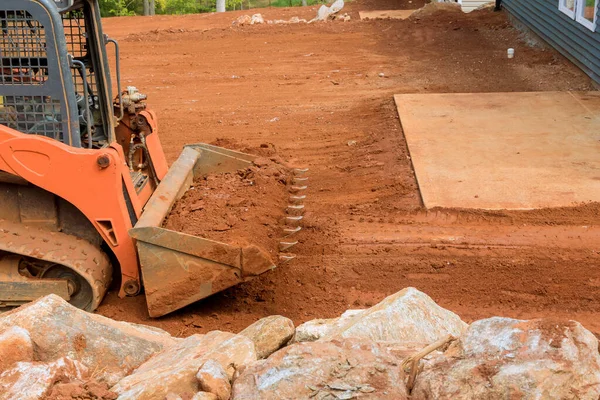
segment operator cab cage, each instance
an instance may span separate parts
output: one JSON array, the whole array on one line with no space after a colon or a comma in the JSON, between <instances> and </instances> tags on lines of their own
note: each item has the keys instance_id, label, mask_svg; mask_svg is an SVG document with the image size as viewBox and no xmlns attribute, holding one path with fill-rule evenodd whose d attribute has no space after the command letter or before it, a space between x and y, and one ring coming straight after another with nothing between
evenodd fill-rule
<instances>
[{"instance_id":1,"label":"operator cab cage","mask_svg":"<svg viewBox=\"0 0 600 400\"><path fill-rule=\"evenodd\" d=\"M102 148L112 141L114 129L111 87L105 48L106 40L101 31L99 7L96 0L0 0L0 123L23 133L46 136L74 147Z\"/></svg>"}]
</instances>

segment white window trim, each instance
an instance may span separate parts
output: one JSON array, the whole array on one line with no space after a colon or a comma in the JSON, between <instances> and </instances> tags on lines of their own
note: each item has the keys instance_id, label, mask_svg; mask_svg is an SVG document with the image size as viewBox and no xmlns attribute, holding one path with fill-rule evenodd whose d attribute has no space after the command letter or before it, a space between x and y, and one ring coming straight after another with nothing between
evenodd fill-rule
<instances>
[{"instance_id":1,"label":"white window trim","mask_svg":"<svg viewBox=\"0 0 600 400\"><path fill-rule=\"evenodd\" d=\"M558 9L572 19L579 23L588 29L594 32L596 31L599 0L595 0L595 4L594 21L590 21L584 17L585 7L586 0L574 0L574 10L570 10L566 5L566 0L559 0Z\"/></svg>"},{"instance_id":2,"label":"white window trim","mask_svg":"<svg viewBox=\"0 0 600 400\"><path fill-rule=\"evenodd\" d=\"M594 32L596 29L596 22L598 10L598 0L595 0L594 7L594 20L590 21L584 17L585 7L586 0L576 0L576 21L580 23L587 28Z\"/></svg>"},{"instance_id":3,"label":"white window trim","mask_svg":"<svg viewBox=\"0 0 600 400\"><path fill-rule=\"evenodd\" d=\"M559 10L567 15L570 19L575 19L576 11L578 2L579 1L575 0L575 10L570 10L566 5L566 0L559 0Z\"/></svg>"}]
</instances>

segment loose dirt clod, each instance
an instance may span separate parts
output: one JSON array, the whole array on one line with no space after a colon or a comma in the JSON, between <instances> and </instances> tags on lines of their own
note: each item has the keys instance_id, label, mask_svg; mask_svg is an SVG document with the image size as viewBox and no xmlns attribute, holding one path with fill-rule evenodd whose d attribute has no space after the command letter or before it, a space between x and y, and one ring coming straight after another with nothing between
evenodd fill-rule
<instances>
[{"instance_id":1,"label":"loose dirt clod","mask_svg":"<svg viewBox=\"0 0 600 400\"><path fill-rule=\"evenodd\" d=\"M55 384L51 391L43 400L72 400L76 399L81 400L85 399L96 400L112 400L117 399L118 395L110 390L107 384L103 382L101 383L93 379L85 381L62 382Z\"/></svg>"},{"instance_id":2,"label":"loose dirt clod","mask_svg":"<svg viewBox=\"0 0 600 400\"><path fill-rule=\"evenodd\" d=\"M282 221L284 217L287 192L286 186L289 178L289 169L278 162L276 158L257 157L252 166L230 173L210 174L195 180L193 185L175 205L164 223L164 227L176 231L242 247L252 244L260 246L274 257L277 253L279 239L282 235Z\"/></svg>"}]
</instances>

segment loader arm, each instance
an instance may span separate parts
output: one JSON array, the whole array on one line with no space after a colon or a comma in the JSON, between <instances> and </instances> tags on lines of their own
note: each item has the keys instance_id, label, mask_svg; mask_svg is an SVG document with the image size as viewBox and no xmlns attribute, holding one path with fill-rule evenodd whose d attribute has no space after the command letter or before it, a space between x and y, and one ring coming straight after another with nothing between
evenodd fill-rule
<instances>
[{"instance_id":1,"label":"loader arm","mask_svg":"<svg viewBox=\"0 0 600 400\"><path fill-rule=\"evenodd\" d=\"M0 170L10 173L69 202L86 216L112 250L119 263L122 277L121 294L136 294L140 287L138 262L134 244L128 233L141 214L142 206L129 178L129 169L121 161L124 157L120 146L108 147L99 151L71 147L46 137L25 135L0 125Z\"/></svg>"}]
</instances>

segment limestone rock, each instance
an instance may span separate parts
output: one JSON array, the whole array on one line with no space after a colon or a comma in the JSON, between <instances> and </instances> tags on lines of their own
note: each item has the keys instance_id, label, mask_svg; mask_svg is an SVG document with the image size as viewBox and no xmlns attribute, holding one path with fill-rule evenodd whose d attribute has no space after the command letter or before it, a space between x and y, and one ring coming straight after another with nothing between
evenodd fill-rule
<instances>
[{"instance_id":1,"label":"limestone rock","mask_svg":"<svg viewBox=\"0 0 600 400\"><path fill-rule=\"evenodd\" d=\"M228 400L231 395L231 385L229 377L221 364L214 360L211 359L206 361L198 371L196 377L202 391L214 394L218 400Z\"/></svg>"},{"instance_id":2,"label":"limestone rock","mask_svg":"<svg viewBox=\"0 0 600 400\"><path fill-rule=\"evenodd\" d=\"M330 8L331 14L337 13L342 10L342 9L344 6L344 0L337 0L328 8Z\"/></svg>"},{"instance_id":3,"label":"limestone rock","mask_svg":"<svg viewBox=\"0 0 600 400\"><path fill-rule=\"evenodd\" d=\"M325 5L321 5L317 12L317 16L312 20L310 21L322 21L326 20L331 13L329 7L328 7Z\"/></svg>"},{"instance_id":4,"label":"limestone rock","mask_svg":"<svg viewBox=\"0 0 600 400\"><path fill-rule=\"evenodd\" d=\"M247 24L251 24L252 20L252 17L248 15L243 15L239 17L233 22L233 25L238 25L242 26Z\"/></svg>"},{"instance_id":5,"label":"limestone rock","mask_svg":"<svg viewBox=\"0 0 600 400\"><path fill-rule=\"evenodd\" d=\"M400 366L400 359L389 351L385 344L361 341L351 339L342 341L297 343L280 350L269 357L246 368L233 383L233 400L309 399L332 399L369 398L402 400L408 398L404 381L404 376Z\"/></svg>"},{"instance_id":6,"label":"limestone rock","mask_svg":"<svg viewBox=\"0 0 600 400\"><path fill-rule=\"evenodd\" d=\"M244 335L254 342L257 355L259 359L265 358L285 345L294 335L295 330L293 322L288 318L278 315L274 315L261 319L240 332L240 335Z\"/></svg>"},{"instance_id":7,"label":"limestone rock","mask_svg":"<svg viewBox=\"0 0 600 400\"><path fill-rule=\"evenodd\" d=\"M28 331L18 326L7 328L0 336L0 373L13 366L17 362L32 362L34 358L33 344Z\"/></svg>"},{"instance_id":8,"label":"limestone rock","mask_svg":"<svg viewBox=\"0 0 600 400\"><path fill-rule=\"evenodd\" d=\"M71 380L80 380L87 376L88 372L87 368L81 363L67 358L62 358L50 363L34 362L19 362L11 369L4 371L0 376L0 400L38 400L46 396L56 382L67 382Z\"/></svg>"},{"instance_id":9,"label":"limestone rock","mask_svg":"<svg viewBox=\"0 0 600 400\"><path fill-rule=\"evenodd\" d=\"M334 329L347 322L349 318L353 317L363 312L365 310L347 310L339 318L323 319L318 319L312 320L298 326L295 331L295 335L292 342L306 342L315 341L325 336Z\"/></svg>"},{"instance_id":10,"label":"limestone rock","mask_svg":"<svg viewBox=\"0 0 600 400\"><path fill-rule=\"evenodd\" d=\"M175 345L156 355L142 365L132 374L126 377L113 386L112 390L119 394L119 400L129 399L146 400L161 398L172 392L182 396L194 396L199 390L196 374L201 367L207 360L213 360L220 363L230 380L236 368L250 364L257 360L253 342L247 337L226 332L212 331L205 335L192 335Z\"/></svg>"},{"instance_id":11,"label":"limestone rock","mask_svg":"<svg viewBox=\"0 0 600 400\"><path fill-rule=\"evenodd\" d=\"M418 375L413 391L413 400L451 398L456 400L469 399L572 399L597 400L600 395L600 357L598 353L598 342L593 334L574 321L557 321L549 319L542 319L527 321L495 317L472 323L466 333L443 354L425 363L424 370Z\"/></svg>"},{"instance_id":12,"label":"limestone rock","mask_svg":"<svg viewBox=\"0 0 600 400\"><path fill-rule=\"evenodd\" d=\"M212 393L204 392L197 392L192 398L192 400L217 400L217 396Z\"/></svg>"},{"instance_id":13,"label":"limestone rock","mask_svg":"<svg viewBox=\"0 0 600 400\"><path fill-rule=\"evenodd\" d=\"M295 23L293 24L300 23L305 23L308 21L305 19L303 19L296 16L292 17L288 20L288 23Z\"/></svg>"},{"instance_id":14,"label":"limestone rock","mask_svg":"<svg viewBox=\"0 0 600 400\"><path fill-rule=\"evenodd\" d=\"M172 338L168 333L159 329L121 322L77 309L61 298L55 295L48 295L36 301L0 315L0 332L14 326L26 329L35 345L36 359L40 361L53 361L63 357L67 357L79 361L91 370L96 371L96 377L112 385L135 369L157 352L176 343L176 339Z\"/></svg>"},{"instance_id":15,"label":"limestone rock","mask_svg":"<svg viewBox=\"0 0 600 400\"><path fill-rule=\"evenodd\" d=\"M250 23L251 25L258 24L263 24L265 23L264 19L261 14L255 14L253 15L252 15Z\"/></svg>"},{"instance_id":16,"label":"limestone rock","mask_svg":"<svg viewBox=\"0 0 600 400\"><path fill-rule=\"evenodd\" d=\"M344 0L337 0L330 6L321 5L317 12L317 16L308 22L309 23L320 21L325 21L335 14L339 12L344 6Z\"/></svg>"},{"instance_id":17,"label":"limestone rock","mask_svg":"<svg viewBox=\"0 0 600 400\"><path fill-rule=\"evenodd\" d=\"M415 349L419 349L450 334L456 337L460 336L468 326L455 314L437 305L430 297L414 288L408 287L393 295L389 296L379 303L361 313L349 318L343 323L337 325L319 340L329 340L347 338L359 338L368 340L407 343L413 343Z\"/></svg>"}]
</instances>

